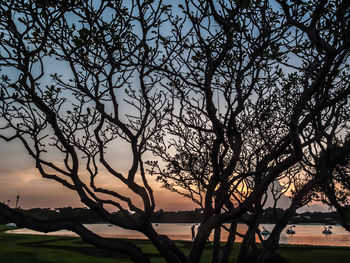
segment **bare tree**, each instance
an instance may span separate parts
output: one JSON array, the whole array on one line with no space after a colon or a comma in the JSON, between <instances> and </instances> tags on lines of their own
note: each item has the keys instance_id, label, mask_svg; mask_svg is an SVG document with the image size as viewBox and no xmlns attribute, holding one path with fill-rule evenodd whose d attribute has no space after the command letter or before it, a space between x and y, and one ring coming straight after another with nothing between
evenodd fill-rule
<instances>
[{"instance_id":1,"label":"bare tree","mask_svg":"<svg viewBox=\"0 0 350 263\"><path fill-rule=\"evenodd\" d=\"M227 262L236 235L242 236L243 240L237 262L244 262L255 245L255 235L259 233L259 221L270 190L277 203L282 192L294 188L294 193L290 206L276 224L269 239L262 242L263 249L257 260L264 263L278 245L279 235L297 208L315 198L311 194L332 176L348 181L348 171L339 172L330 157L336 144L348 129L349 66L350 28L348 1L242 1L184 0L174 7L160 1L118 1L106 0L96 1L13 0L0 2L0 66L3 75L0 90L1 138L7 141L20 140L34 161L41 176L57 182L77 193L82 202L112 224L143 233L154 245L167 262L199 262L209 235L214 230L212 262ZM166 236L157 233L150 222L156 205L149 176L155 176L168 189L189 198L203 209L203 218L188 256ZM99 247L125 253L136 262L150 262L137 246L129 242L101 237L73 221L40 221L21 214L1 203L0 212L18 225L45 232L63 229L73 230L87 241ZM130 166L123 171L110 152L118 143L129 146ZM332 187L322 190L330 204L343 212L344 191L331 192ZM236 232L237 221L248 214L246 234ZM222 228L230 232L222 254L220 248ZM98 185L101 173L110 176L112 184L106 186ZM144 163L144 153L151 151L158 159ZM229 221L230 227L222 226Z\"/></svg>"},{"instance_id":2,"label":"bare tree","mask_svg":"<svg viewBox=\"0 0 350 263\"><path fill-rule=\"evenodd\" d=\"M340 216L342 220L342 225L346 230L350 232L349 218L350 208L349 197L348 199L350 188L349 180L350 148L350 139L348 134L343 141L336 141L333 146L329 153L330 157L328 163L328 175L326 179L326 183L320 185L318 189L319 191L313 194L317 196L313 198L335 208ZM320 162L314 162L316 163L320 165Z\"/></svg>"},{"instance_id":3,"label":"bare tree","mask_svg":"<svg viewBox=\"0 0 350 263\"><path fill-rule=\"evenodd\" d=\"M163 65L159 60L159 29L162 23L161 15L166 8L161 1L128 1L32 1L0 1L1 49L0 65L3 74L1 85L1 122L2 138L8 141L20 140L36 164L37 169L43 177L53 180L76 192L82 202L112 224L144 233L153 242L167 262L185 261L182 252L173 248L173 243L167 238L156 233L151 224L151 216L155 207L153 192L148 182L141 156L146 152L148 139L160 129L159 122L163 117L164 97L156 85L163 78L153 74L152 64ZM124 252L137 262L149 262L148 258L134 245L128 242L103 238L91 232L82 225L71 222L40 222L19 214L2 205L0 209L1 213L16 222L18 226L24 226L41 231L68 229L77 233L84 239L100 247ZM109 153L115 142L129 144L130 167L121 171L116 160L111 161ZM98 181L101 174L108 174L115 185L101 186ZM122 184L129 191L123 194L117 190Z\"/></svg>"},{"instance_id":4,"label":"bare tree","mask_svg":"<svg viewBox=\"0 0 350 263\"><path fill-rule=\"evenodd\" d=\"M186 1L180 6L184 15L179 17L177 13L169 13L169 20L174 30L163 38L168 57L172 58L165 72L170 81L163 85L173 99L170 115L164 122L165 132L161 131L162 144L154 140L154 151L166 164L153 162L151 171L170 190L190 198L204 209L204 216L190 254L190 262L198 262L208 236L214 229L214 243L211 262L219 262L220 227L223 223L237 220L242 214L250 214L250 219L237 262L245 262L249 248L255 245L255 238L267 192L278 182L284 190L296 188L291 205L276 225L258 260L264 263L278 243L280 233L298 208L311 200L310 195L328 176L318 171L316 176L308 176L304 170L311 164L307 160L313 156L323 164L327 154L319 149L332 147L334 141L348 129L349 87L348 69L349 55L349 7L347 1L310 1L306 3L299 1L278 1L278 7L267 1L259 1L251 4L247 1ZM280 190L275 195L277 202Z\"/></svg>"}]
</instances>

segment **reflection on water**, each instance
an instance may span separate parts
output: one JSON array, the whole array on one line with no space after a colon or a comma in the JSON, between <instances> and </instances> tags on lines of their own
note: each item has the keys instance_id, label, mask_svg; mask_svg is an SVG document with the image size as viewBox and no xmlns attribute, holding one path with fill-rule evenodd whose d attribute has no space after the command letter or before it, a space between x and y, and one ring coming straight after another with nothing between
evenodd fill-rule
<instances>
[{"instance_id":1,"label":"reflection on water","mask_svg":"<svg viewBox=\"0 0 350 263\"><path fill-rule=\"evenodd\" d=\"M294 229L296 233L294 235L286 234L286 231L289 226L285 229L283 231L280 238L280 244L318 245L331 246L350 246L350 233L345 230L340 226L333 226L332 230L332 234L329 235L321 234L324 229L322 225L296 225ZM135 231L127 230L114 226L111 227L106 224L87 224L86 227L95 232L103 236L108 237L139 239L146 239L145 236ZM167 235L174 240L191 240L191 228L192 224L166 224L160 223L154 226L158 233ZM8 233L29 234L44 234L28 229L17 229L8 231ZM52 232L45 235L76 236L75 234L69 231L63 230L62 231ZM247 226L242 224L238 224L237 232L241 233L245 233ZM267 230L272 231L274 225L270 224L262 224L260 227L261 230L263 225ZM222 232L222 240L225 241L228 234L224 229ZM237 237L236 241L241 241L241 238ZM268 235L263 238L267 239ZM212 236L211 234L210 240L212 240ZM258 241L257 236L256 239Z\"/></svg>"}]
</instances>

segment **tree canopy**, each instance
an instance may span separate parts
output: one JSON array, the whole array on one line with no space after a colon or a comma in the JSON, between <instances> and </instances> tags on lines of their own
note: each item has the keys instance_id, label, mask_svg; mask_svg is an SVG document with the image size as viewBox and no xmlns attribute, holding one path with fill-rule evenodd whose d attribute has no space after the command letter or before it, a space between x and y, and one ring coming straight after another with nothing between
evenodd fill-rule
<instances>
[{"instance_id":1,"label":"tree canopy","mask_svg":"<svg viewBox=\"0 0 350 263\"><path fill-rule=\"evenodd\" d=\"M0 67L2 80L0 86L0 137L6 141L20 141L35 163L36 168L42 177L50 179L76 192L81 202L111 224L141 232L152 242L167 262L199 262L208 236L214 231L212 262L227 262L236 235L244 236L237 262L246 262L251 248L255 249L255 235L259 235L263 248L256 261L265 263L278 244L281 232L298 208L314 200L321 200L336 209L349 231L349 101L350 1L263 1L185 0L174 3L160 0L100 1L71 0L65 1L10 0L0 2ZM150 223L156 207L152 182L154 177L167 189L192 200L203 212L203 218L188 256L168 237L157 232ZM126 241L103 238L73 220L40 221L0 203L0 214L14 221L18 225L45 232L62 229L72 230L88 242L100 247L125 253L136 262L149 262L138 247ZM268 196L272 196L276 209L281 196L290 194L291 204L282 215L276 213L277 222L267 241L261 238L259 224ZM126 170L111 152L119 145L128 145L130 160ZM248 229L246 233L236 233L237 220L244 216ZM220 252L221 231L230 231L225 248ZM110 185L99 185L100 176L110 176ZM230 227L222 226L229 221Z\"/></svg>"}]
</instances>

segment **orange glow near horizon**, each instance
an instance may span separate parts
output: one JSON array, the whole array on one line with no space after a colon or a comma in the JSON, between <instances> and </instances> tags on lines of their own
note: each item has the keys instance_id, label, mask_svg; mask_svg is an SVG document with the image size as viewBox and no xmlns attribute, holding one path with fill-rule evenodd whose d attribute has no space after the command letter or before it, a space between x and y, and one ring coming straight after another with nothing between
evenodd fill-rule
<instances>
[{"instance_id":1,"label":"orange glow near horizon","mask_svg":"<svg viewBox=\"0 0 350 263\"><path fill-rule=\"evenodd\" d=\"M0 154L0 202L7 203L10 199L10 206L14 208L16 201L16 196L19 195L20 197L18 206L25 209L40 207L41 208L78 207L83 207L85 206L80 200L77 194L73 191L66 188L53 180L43 179L35 167L33 160L25 153L20 145L3 143L2 142ZM154 177L149 177L149 183L153 189L156 202L156 210L162 209L166 211L192 210L199 207L189 199L182 196L176 193L171 192L161 187L160 183L155 181ZM96 182L97 186L108 186L108 188L115 189L124 193L128 193L128 196L134 200L141 209L142 205L140 198L135 199L128 189L117 180L109 175L101 168ZM288 196L291 196L290 189L283 198L287 200L282 200L282 206L285 207L288 203ZM87 184L89 184L87 172L83 169L82 176ZM124 159L115 158L123 164ZM141 182L139 177L138 182ZM119 163L114 164L119 165Z\"/></svg>"},{"instance_id":2,"label":"orange glow near horizon","mask_svg":"<svg viewBox=\"0 0 350 263\"><path fill-rule=\"evenodd\" d=\"M74 207L81 207L85 206L79 199L78 195L74 191L70 190L56 182L52 180L42 178L35 168L29 168L12 171L8 171L6 175L0 175L0 201L6 203L10 199L10 206L14 208L16 196L20 194L19 207L24 209L37 208L55 208L71 206ZM161 187L160 183L154 182L150 182L151 186L153 189L156 202L156 210L162 209L166 211L192 210L198 207L190 200L175 193L173 193ZM108 185L108 178L106 175L104 179L104 184ZM126 188L124 185L122 189Z\"/></svg>"}]
</instances>

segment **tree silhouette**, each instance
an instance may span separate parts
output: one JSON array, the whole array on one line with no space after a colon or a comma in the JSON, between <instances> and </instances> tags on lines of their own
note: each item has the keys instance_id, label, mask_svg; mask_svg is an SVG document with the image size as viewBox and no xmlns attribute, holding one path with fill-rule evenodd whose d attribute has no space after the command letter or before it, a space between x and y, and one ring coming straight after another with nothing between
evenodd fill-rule
<instances>
[{"instance_id":1,"label":"tree silhouette","mask_svg":"<svg viewBox=\"0 0 350 263\"><path fill-rule=\"evenodd\" d=\"M291 205L279 218L268 240L261 240L263 248L256 260L264 263L278 244L280 233L298 208L316 198L315 192L325 193L329 204L337 208L346 197L344 191L332 191L332 187L320 188L332 176L347 184L349 170L337 170L331 157L338 142L342 141L349 127L349 59L350 33L348 1L208 1L184 0L171 6L160 0L96 1L11 0L0 2L0 66L3 75L0 90L1 138L7 141L19 140L33 159L40 174L76 192L83 204L113 225L143 233L154 245L167 262L199 262L210 233L215 231L211 262L227 262L236 235L244 236L237 262L245 262L250 256L248 252L255 248L255 235L259 233L259 224L269 191L277 204L283 192L292 190ZM157 232L150 223L156 207L151 181L152 175L169 190L191 199L204 213L188 256L168 237ZM147 256L135 245L127 241L103 238L73 220L39 221L0 203L0 214L14 221L17 225L45 232L63 229L73 230L85 240L99 247L125 253L136 262L149 262ZM123 150L121 145L128 145L129 167L113 155L113 150ZM248 226L247 233L236 233L237 222L243 215ZM220 245L222 229L229 231L227 243L221 255ZM110 177L110 184L102 185L98 182L102 174ZM153 153L156 157L148 161L145 153Z\"/></svg>"},{"instance_id":2,"label":"tree silhouette","mask_svg":"<svg viewBox=\"0 0 350 263\"><path fill-rule=\"evenodd\" d=\"M247 213L251 215L237 262L247 261L250 246L254 248L255 239L268 190L278 199L281 191L293 189L291 205L279 220L267 242L262 241L265 251L258 260L263 262L278 243L279 235L297 209L311 200L311 195L326 176L311 176L307 173L312 165L310 159L324 158L322 150L326 145L330 145L348 129L348 100L349 89L348 80L349 38L346 27L349 22L346 2L324 1L294 2L278 1L280 10L265 1L253 4L246 9L229 3L200 2L186 1L186 5L181 6L187 16L185 21L170 15L170 22L176 30L165 39L167 54L172 58L167 73L170 82L163 86L174 100L170 116L164 122L166 133L162 131L154 141L154 151L166 164L153 162L151 172L170 190L190 198L204 209L204 218L190 254L190 262L198 262L206 240L211 232L215 228L212 262L218 262L219 255L220 225L231 220L233 225L239 217Z\"/></svg>"}]
</instances>

